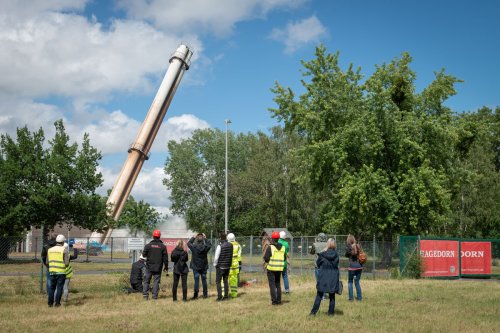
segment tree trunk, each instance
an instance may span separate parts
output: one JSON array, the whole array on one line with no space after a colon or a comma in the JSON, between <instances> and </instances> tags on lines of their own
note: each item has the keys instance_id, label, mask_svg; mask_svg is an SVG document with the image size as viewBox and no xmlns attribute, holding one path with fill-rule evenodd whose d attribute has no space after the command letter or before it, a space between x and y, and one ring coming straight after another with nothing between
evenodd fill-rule
<instances>
[{"instance_id":1,"label":"tree trunk","mask_svg":"<svg viewBox=\"0 0 500 333\"><path fill-rule=\"evenodd\" d=\"M383 252L380 264L380 268L385 269L390 267L391 266L393 249L392 248L392 240L385 240L384 238L383 243Z\"/></svg>"}]
</instances>

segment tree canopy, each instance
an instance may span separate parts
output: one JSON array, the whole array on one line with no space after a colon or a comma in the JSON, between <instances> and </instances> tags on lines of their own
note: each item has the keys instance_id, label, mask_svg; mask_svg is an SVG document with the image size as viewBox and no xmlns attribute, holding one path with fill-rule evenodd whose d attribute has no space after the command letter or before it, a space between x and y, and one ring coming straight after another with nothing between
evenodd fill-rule
<instances>
[{"instance_id":1,"label":"tree canopy","mask_svg":"<svg viewBox=\"0 0 500 333\"><path fill-rule=\"evenodd\" d=\"M84 135L81 146L76 143L70 143L70 137L66 134L62 120L55 122L55 136L46 143L43 129L31 133L27 127L18 128L15 140L6 134L0 136L0 236L17 236L33 227L51 229L58 224L68 223L76 226L93 230L100 230L106 226L106 204L103 198L94 192L102 183L102 175L96 171L98 163L102 155L90 145L88 134Z\"/></svg>"}]
</instances>

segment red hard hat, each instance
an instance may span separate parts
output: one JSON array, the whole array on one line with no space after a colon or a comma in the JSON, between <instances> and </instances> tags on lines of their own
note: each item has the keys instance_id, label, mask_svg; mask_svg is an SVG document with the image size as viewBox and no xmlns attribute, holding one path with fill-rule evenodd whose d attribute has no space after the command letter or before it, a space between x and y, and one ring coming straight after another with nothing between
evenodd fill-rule
<instances>
[{"instance_id":1,"label":"red hard hat","mask_svg":"<svg viewBox=\"0 0 500 333\"><path fill-rule=\"evenodd\" d=\"M273 231L271 236L273 240L274 239L279 239L280 237L280 233L276 231Z\"/></svg>"},{"instance_id":2,"label":"red hard hat","mask_svg":"<svg viewBox=\"0 0 500 333\"><path fill-rule=\"evenodd\" d=\"M152 236L155 238L159 238L161 237L161 233L160 230L154 230Z\"/></svg>"}]
</instances>

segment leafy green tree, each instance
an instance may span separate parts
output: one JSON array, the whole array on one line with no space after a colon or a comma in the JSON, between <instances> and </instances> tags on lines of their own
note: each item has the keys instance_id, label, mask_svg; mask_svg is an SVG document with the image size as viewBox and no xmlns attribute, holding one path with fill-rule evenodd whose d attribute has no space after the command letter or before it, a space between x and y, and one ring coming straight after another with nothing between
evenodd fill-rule
<instances>
[{"instance_id":1,"label":"leafy green tree","mask_svg":"<svg viewBox=\"0 0 500 333\"><path fill-rule=\"evenodd\" d=\"M128 227L132 235L137 236L137 233L141 231L149 235L157 226L161 221L162 218L160 213L147 203L141 200L138 203L133 196L129 196L121 215L117 223L117 227Z\"/></svg>"},{"instance_id":2,"label":"leafy green tree","mask_svg":"<svg viewBox=\"0 0 500 333\"><path fill-rule=\"evenodd\" d=\"M316 48L316 58L308 62L301 62L305 68L302 83L306 91L296 100L294 91L277 84L273 90L278 108L270 110L275 118L283 122L287 131L296 131L304 136L307 144L297 149L297 153L312 185L318 190L324 191L330 200L324 210L325 230L334 233L354 233L361 237L377 234L389 238L398 233L430 233L442 226L449 219L451 198L449 173L457 166L456 145L456 131L453 125L451 110L444 105L447 98L455 93L454 84L460 81L442 71L436 74L436 79L420 93L415 92L415 73L410 69L411 57L406 53L400 58L377 67L374 73L364 81L359 68L355 70L351 64L344 72L339 66L337 54L327 54L324 45ZM386 248L384 262L390 260L390 248Z\"/></svg>"},{"instance_id":3,"label":"leafy green tree","mask_svg":"<svg viewBox=\"0 0 500 333\"><path fill-rule=\"evenodd\" d=\"M164 170L167 176L163 181L166 187L171 189L172 213L184 216L189 227L200 232L210 233L210 231L219 232L224 230L225 166L225 133L219 130L209 129L195 131L191 138L179 142L171 141L168 144L170 155L167 159ZM233 133L228 133L228 167L230 174L237 172L243 168L246 163L249 146L248 142L254 139L252 135L242 135L234 136ZM232 212L229 212L230 220L232 219ZM228 181L231 185L231 176Z\"/></svg>"},{"instance_id":4,"label":"leafy green tree","mask_svg":"<svg viewBox=\"0 0 500 333\"><path fill-rule=\"evenodd\" d=\"M464 113L459 116L457 126L460 130L458 148L460 159L460 172L456 174L457 181L453 193L452 205L453 209L453 226L457 226L449 229L454 236L464 237L495 238L500 237L500 180L498 164L499 158L500 122L499 107L494 112L488 108L483 108L474 113Z\"/></svg>"},{"instance_id":5,"label":"leafy green tree","mask_svg":"<svg viewBox=\"0 0 500 333\"><path fill-rule=\"evenodd\" d=\"M44 227L47 232L57 224L67 223L80 227L96 230L101 230L106 224L106 205L104 199L94 192L102 183L102 175L95 170L102 155L90 145L88 134L84 136L82 145L80 149L76 143L70 143L69 138L65 131L62 120L55 122L56 132L54 138L48 142L48 147L45 147L45 137L42 129L32 133L26 127L18 128L16 141L8 135L2 135L0 142L0 236L16 236L21 235L32 227L40 228ZM2 253L0 257L5 258L6 253Z\"/></svg>"}]
</instances>

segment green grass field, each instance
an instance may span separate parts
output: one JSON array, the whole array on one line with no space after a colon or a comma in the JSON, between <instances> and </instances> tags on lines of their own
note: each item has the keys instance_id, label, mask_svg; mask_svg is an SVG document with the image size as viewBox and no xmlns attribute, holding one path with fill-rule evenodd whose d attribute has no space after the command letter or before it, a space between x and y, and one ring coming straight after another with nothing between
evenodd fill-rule
<instances>
[{"instance_id":1,"label":"green grass field","mask_svg":"<svg viewBox=\"0 0 500 333\"><path fill-rule=\"evenodd\" d=\"M186 302L173 302L171 298L172 277L162 277L162 290L158 301L144 301L140 294L125 295L121 290L128 278L128 274L104 274L100 275L74 275L70 287L70 300L62 308L48 308L46 295L39 294L39 282L37 277L0 277L0 282L3 287L0 292L0 321L3 332L204 332L340 332L344 331L373 332L498 332L500 325L500 282L496 280L361 280L365 299L361 302L348 302L346 294L337 297L335 316L326 316L327 304L323 304L316 318L308 316L315 294L314 282L311 277L305 278L290 276L292 294L283 296L284 304L280 306L270 306L270 298L264 274L249 275L243 274L242 279L257 279L257 283L240 289L239 298L225 302L215 302L215 286L210 286L210 298ZM188 293L192 296L192 274L189 274ZM345 290L347 294L347 282L344 275ZM182 291L178 290L180 300Z\"/></svg>"}]
</instances>

